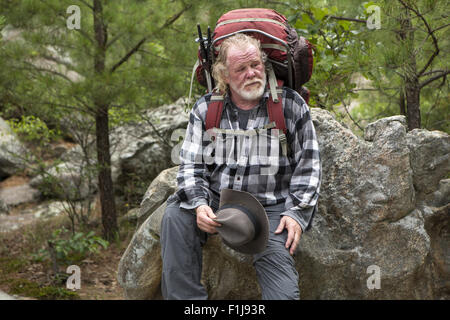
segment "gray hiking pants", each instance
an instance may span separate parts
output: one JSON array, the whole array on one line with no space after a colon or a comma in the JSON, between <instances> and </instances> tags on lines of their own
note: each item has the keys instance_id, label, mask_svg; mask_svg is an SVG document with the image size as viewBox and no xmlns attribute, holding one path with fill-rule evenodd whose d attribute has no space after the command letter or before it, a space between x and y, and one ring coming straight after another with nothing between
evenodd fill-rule
<instances>
[{"instance_id":1,"label":"gray hiking pants","mask_svg":"<svg viewBox=\"0 0 450 320\"><path fill-rule=\"evenodd\" d=\"M202 247L206 242L208 235L197 227L195 211L180 208L179 201L169 202L162 220L161 231L161 252L163 265L161 286L164 299L191 299L202 300L208 298L207 292L200 282L202 269ZM280 234L273 234L280 222L280 212L284 211L284 204L270 207L265 207L269 220L270 231L268 245L265 251L254 256L254 265L261 290L263 300L299 300L298 276L293 258L285 247L287 236L287 229ZM212 206L214 212L218 209Z\"/></svg>"}]
</instances>

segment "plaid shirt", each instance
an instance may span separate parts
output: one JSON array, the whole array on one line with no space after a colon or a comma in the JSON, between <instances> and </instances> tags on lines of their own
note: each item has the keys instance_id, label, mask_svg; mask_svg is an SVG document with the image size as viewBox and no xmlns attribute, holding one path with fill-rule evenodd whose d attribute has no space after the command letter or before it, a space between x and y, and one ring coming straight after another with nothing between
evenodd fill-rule
<instances>
[{"instance_id":1,"label":"plaid shirt","mask_svg":"<svg viewBox=\"0 0 450 320\"><path fill-rule=\"evenodd\" d=\"M319 148L314 127L310 115L309 108L299 94L293 90L285 87L282 92L283 108L287 131L286 136L289 153L284 154L278 140L280 131L276 129L263 129L269 122L266 105L269 94L268 90L264 93L259 105L253 108L250 113L246 130L239 130L239 123L237 109L231 102L229 96L225 96L223 111L219 130L215 132L216 139L212 141L205 129L206 112L212 95L207 94L198 100L191 111L187 129L180 153L180 167L177 175L178 189L175 195L181 203L181 207L188 209L195 208L202 204L212 205L213 199L218 199L221 189L227 188L249 192L257 198L264 207L284 203L285 210L279 214L293 217L304 231L309 227L318 201L321 179L321 168ZM258 135L259 139L251 139ZM228 147L224 152L223 146ZM276 144L272 143L276 139Z\"/></svg>"}]
</instances>

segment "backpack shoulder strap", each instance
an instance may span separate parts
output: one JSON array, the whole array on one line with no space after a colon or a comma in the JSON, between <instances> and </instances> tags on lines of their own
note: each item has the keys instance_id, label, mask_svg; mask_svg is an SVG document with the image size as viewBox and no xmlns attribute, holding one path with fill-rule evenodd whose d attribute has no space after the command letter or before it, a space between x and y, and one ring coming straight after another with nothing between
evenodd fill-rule
<instances>
[{"instance_id":1,"label":"backpack shoulder strap","mask_svg":"<svg viewBox=\"0 0 450 320\"><path fill-rule=\"evenodd\" d=\"M211 99L208 105L208 108L206 116L206 121L205 125L207 131L208 130L212 128L220 128L220 122L222 114L224 97L223 95L217 93L213 93L211 97Z\"/></svg>"},{"instance_id":2,"label":"backpack shoulder strap","mask_svg":"<svg viewBox=\"0 0 450 320\"><path fill-rule=\"evenodd\" d=\"M285 119L283 111L282 102L281 96L274 99L271 89L271 93L269 97L267 105L267 109L269 117L269 121L271 122L275 122L277 128L283 131L285 135L287 131L285 123ZM277 87L276 92L281 94L281 89L283 84L283 80L277 80ZM273 101L276 100L277 102Z\"/></svg>"},{"instance_id":3,"label":"backpack shoulder strap","mask_svg":"<svg viewBox=\"0 0 450 320\"><path fill-rule=\"evenodd\" d=\"M289 145L287 143L287 136L286 138L287 131L283 109L282 102L282 96L281 98L283 82L282 80L276 80L277 86L275 91L272 87L271 92L267 104L267 109L270 123L275 123L275 127L283 132L280 136L280 141L282 153L285 157L286 156L291 153Z\"/></svg>"},{"instance_id":4,"label":"backpack shoulder strap","mask_svg":"<svg viewBox=\"0 0 450 320\"><path fill-rule=\"evenodd\" d=\"M205 126L206 130L213 128L220 128L220 122L223 110L224 96L217 93L213 93L209 102L206 117ZM277 128L281 130L286 134L287 130L286 128L281 96L274 99L273 94L271 93L268 100L267 108L270 122L275 122ZM282 80L277 80L277 86L276 93L281 95L283 82ZM273 101L276 100L277 102Z\"/></svg>"}]
</instances>

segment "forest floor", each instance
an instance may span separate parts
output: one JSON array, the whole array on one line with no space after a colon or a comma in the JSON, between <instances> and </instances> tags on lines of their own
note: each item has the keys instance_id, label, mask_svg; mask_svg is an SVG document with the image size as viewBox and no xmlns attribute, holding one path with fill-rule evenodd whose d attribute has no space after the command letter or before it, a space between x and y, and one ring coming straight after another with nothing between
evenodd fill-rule
<instances>
[{"instance_id":1,"label":"forest floor","mask_svg":"<svg viewBox=\"0 0 450 320\"><path fill-rule=\"evenodd\" d=\"M54 249L52 258L48 240L65 241L66 245L71 237L72 232L63 232L71 229L72 225L67 213L62 213L54 217L42 219L35 216L30 210L41 204L43 201L25 203L12 207L7 214L0 214L0 290L18 299L45 299L49 300L72 299L95 300L113 300L124 299L123 289L118 285L117 276L118 264L130 241L136 229L136 223L125 219L121 219L121 215L125 214L130 208L125 207L118 212L119 235L118 239L110 242L106 248L100 247L91 253L92 245L86 244L93 240L85 236L92 230L96 236L101 237L102 229L99 199L94 199L94 209L88 224L83 231L78 225L75 232L84 231L84 236L80 239L69 243L79 250L73 258L69 255L63 257L68 259L55 259ZM81 289L69 290L66 285L67 279L71 274L66 273L68 265L77 265L80 269ZM0 182L0 189L22 185L28 183L30 179L26 172L8 178ZM50 163L58 158L47 151L63 145L67 150L75 145L61 140L49 147L40 151L39 157ZM54 235L55 229L61 232L59 236ZM26 146L36 151L32 143ZM59 254L65 245L60 245Z\"/></svg>"},{"instance_id":2,"label":"forest floor","mask_svg":"<svg viewBox=\"0 0 450 320\"><path fill-rule=\"evenodd\" d=\"M48 256L43 260L42 253L48 250L48 239L52 239L52 231L63 228L70 229L70 221L65 214L49 219L43 220L37 219L24 222L21 227L15 230L0 233L0 289L18 299L45 299L56 300L61 299L112 300L123 299L123 291L117 281L117 271L119 262L135 230L135 225L126 221L120 223L120 240L113 241L105 248L101 247L97 252L85 252L76 262L59 263L55 266L52 260ZM81 288L73 291L67 289L66 284L67 279L70 275L65 272L69 264L74 264L80 267ZM20 218L21 206L13 210L5 217L9 219ZM91 230L97 235L101 235L101 224L98 218L92 225ZM58 270L56 278L55 270Z\"/></svg>"}]
</instances>

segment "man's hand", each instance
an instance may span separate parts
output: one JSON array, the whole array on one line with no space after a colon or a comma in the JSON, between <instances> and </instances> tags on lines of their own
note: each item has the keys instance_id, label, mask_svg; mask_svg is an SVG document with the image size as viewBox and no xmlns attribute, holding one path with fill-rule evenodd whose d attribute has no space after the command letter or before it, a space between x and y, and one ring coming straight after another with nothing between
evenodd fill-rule
<instances>
[{"instance_id":1,"label":"man's hand","mask_svg":"<svg viewBox=\"0 0 450 320\"><path fill-rule=\"evenodd\" d=\"M288 235L285 247L290 249L290 254L292 255L294 254L300 240L301 234L302 234L302 230L299 224L292 218L288 216L282 216L281 220L279 225L275 231L275 235L281 233L285 227L288 231Z\"/></svg>"},{"instance_id":2,"label":"man's hand","mask_svg":"<svg viewBox=\"0 0 450 320\"><path fill-rule=\"evenodd\" d=\"M200 206L196 208L197 222L198 227L203 231L213 234L217 233L216 227L221 226L221 225L213 220L211 220L216 218L216 215L214 214L212 209L207 205L200 205Z\"/></svg>"}]
</instances>

